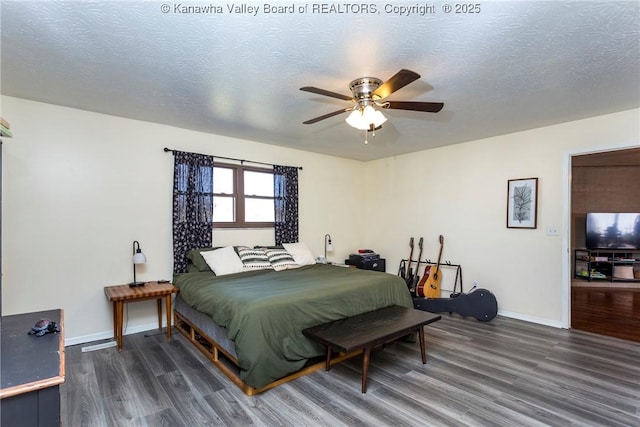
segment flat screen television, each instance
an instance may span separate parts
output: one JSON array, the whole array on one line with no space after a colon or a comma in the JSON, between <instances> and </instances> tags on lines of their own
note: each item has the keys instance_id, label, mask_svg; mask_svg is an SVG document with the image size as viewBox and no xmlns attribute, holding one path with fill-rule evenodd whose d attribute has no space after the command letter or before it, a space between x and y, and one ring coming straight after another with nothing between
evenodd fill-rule
<instances>
[{"instance_id":1,"label":"flat screen television","mask_svg":"<svg viewBox=\"0 0 640 427\"><path fill-rule=\"evenodd\" d=\"M588 249L640 249L640 213L587 213L586 222L586 245Z\"/></svg>"}]
</instances>

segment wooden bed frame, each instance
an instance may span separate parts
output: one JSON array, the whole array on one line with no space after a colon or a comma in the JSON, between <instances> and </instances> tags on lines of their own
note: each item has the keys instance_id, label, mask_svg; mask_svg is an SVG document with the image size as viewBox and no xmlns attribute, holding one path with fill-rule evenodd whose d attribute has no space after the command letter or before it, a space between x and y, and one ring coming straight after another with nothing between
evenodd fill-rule
<instances>
[{"instance_id":1,"label":"wooden bed frame","mask_svg":"<svg viewBox=\"0 0 640 427\"><path fill-rule=\"evenodd\" d=\"M308 365L299 370L272 382L260 388L253 387L243 381L239 375L239 364L236 358L210 337L180 312L174 310L174 324L177 330L183 335L210 360L223 373L239 388L248 396L252 396L316 371L325 368L325 360L322 355L316 360L311 361ZM336 364L353 357L362 354L363 350L359 350L346 354L342 353L331 359L330 365Z\"/></svg>"}]
</instances>

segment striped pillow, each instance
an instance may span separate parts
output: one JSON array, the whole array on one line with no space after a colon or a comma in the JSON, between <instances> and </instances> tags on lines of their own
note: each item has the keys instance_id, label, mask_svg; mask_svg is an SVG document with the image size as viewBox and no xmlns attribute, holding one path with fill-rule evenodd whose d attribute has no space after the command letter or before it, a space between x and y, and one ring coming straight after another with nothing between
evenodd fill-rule
<instances>
[{"instance_id":1,"label":"striped pillow","mask_svg":"<svg viewBox=\"0 0 640 427\"><path fill-rule=\"evenodd\" d=\"M295 261L289 252L284 249L264 249L265 252L270 263L274 270L279 271L290 269L298 268L299 266Z\"/></svg>"},{"instance_id":2,"label":"striped pillow","mask_svg":"<svg viewBox=\"0 0 640 427\"><path fill-rule=\"evenodd\" d=\"M273 268L264 250L258 249L254 249L244 246L238 246L236 249L239 257L242 262L244 271L251 271L263 269L271 269Z\"/></svg>"}]
</instances>

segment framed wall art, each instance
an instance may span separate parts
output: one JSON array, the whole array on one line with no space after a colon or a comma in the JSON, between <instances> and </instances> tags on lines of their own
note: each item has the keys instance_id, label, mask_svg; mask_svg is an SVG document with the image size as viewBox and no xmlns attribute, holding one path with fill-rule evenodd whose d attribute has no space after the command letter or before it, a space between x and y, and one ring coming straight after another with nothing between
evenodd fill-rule
<instances>
[{"instance_id":1,"label":"framed wall art","mask_svg":"<svg viewBox=\"0 0 640 427\"><path fill-rule=\"evenodd\" d=\"M516 228L535 229L537 226L537 196L538 178L527 178L523 179L518 179L508 180L507 218L507 228Z\"/></svg>"}]
</instances>

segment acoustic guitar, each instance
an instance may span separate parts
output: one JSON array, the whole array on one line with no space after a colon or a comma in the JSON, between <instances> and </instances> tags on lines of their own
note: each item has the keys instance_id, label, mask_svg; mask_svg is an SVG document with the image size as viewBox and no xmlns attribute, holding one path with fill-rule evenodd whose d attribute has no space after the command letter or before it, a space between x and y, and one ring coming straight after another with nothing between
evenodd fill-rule
<instances>
[{"instance_id":1,"label":"acoustic guitar","mask_svg":"<svg viewBox=\"0 0 640 427\"><path fill-rule=\"evenodd\" d=\"M440 247L437 263L433 266L427 266L421 280L416 289L416 295L420 297L433 298L440 298L441 290L440 288L442 279L440 268L440 264L443 248L444 238L441 234L439 237Z\"/></svg>"}]
</instances>

